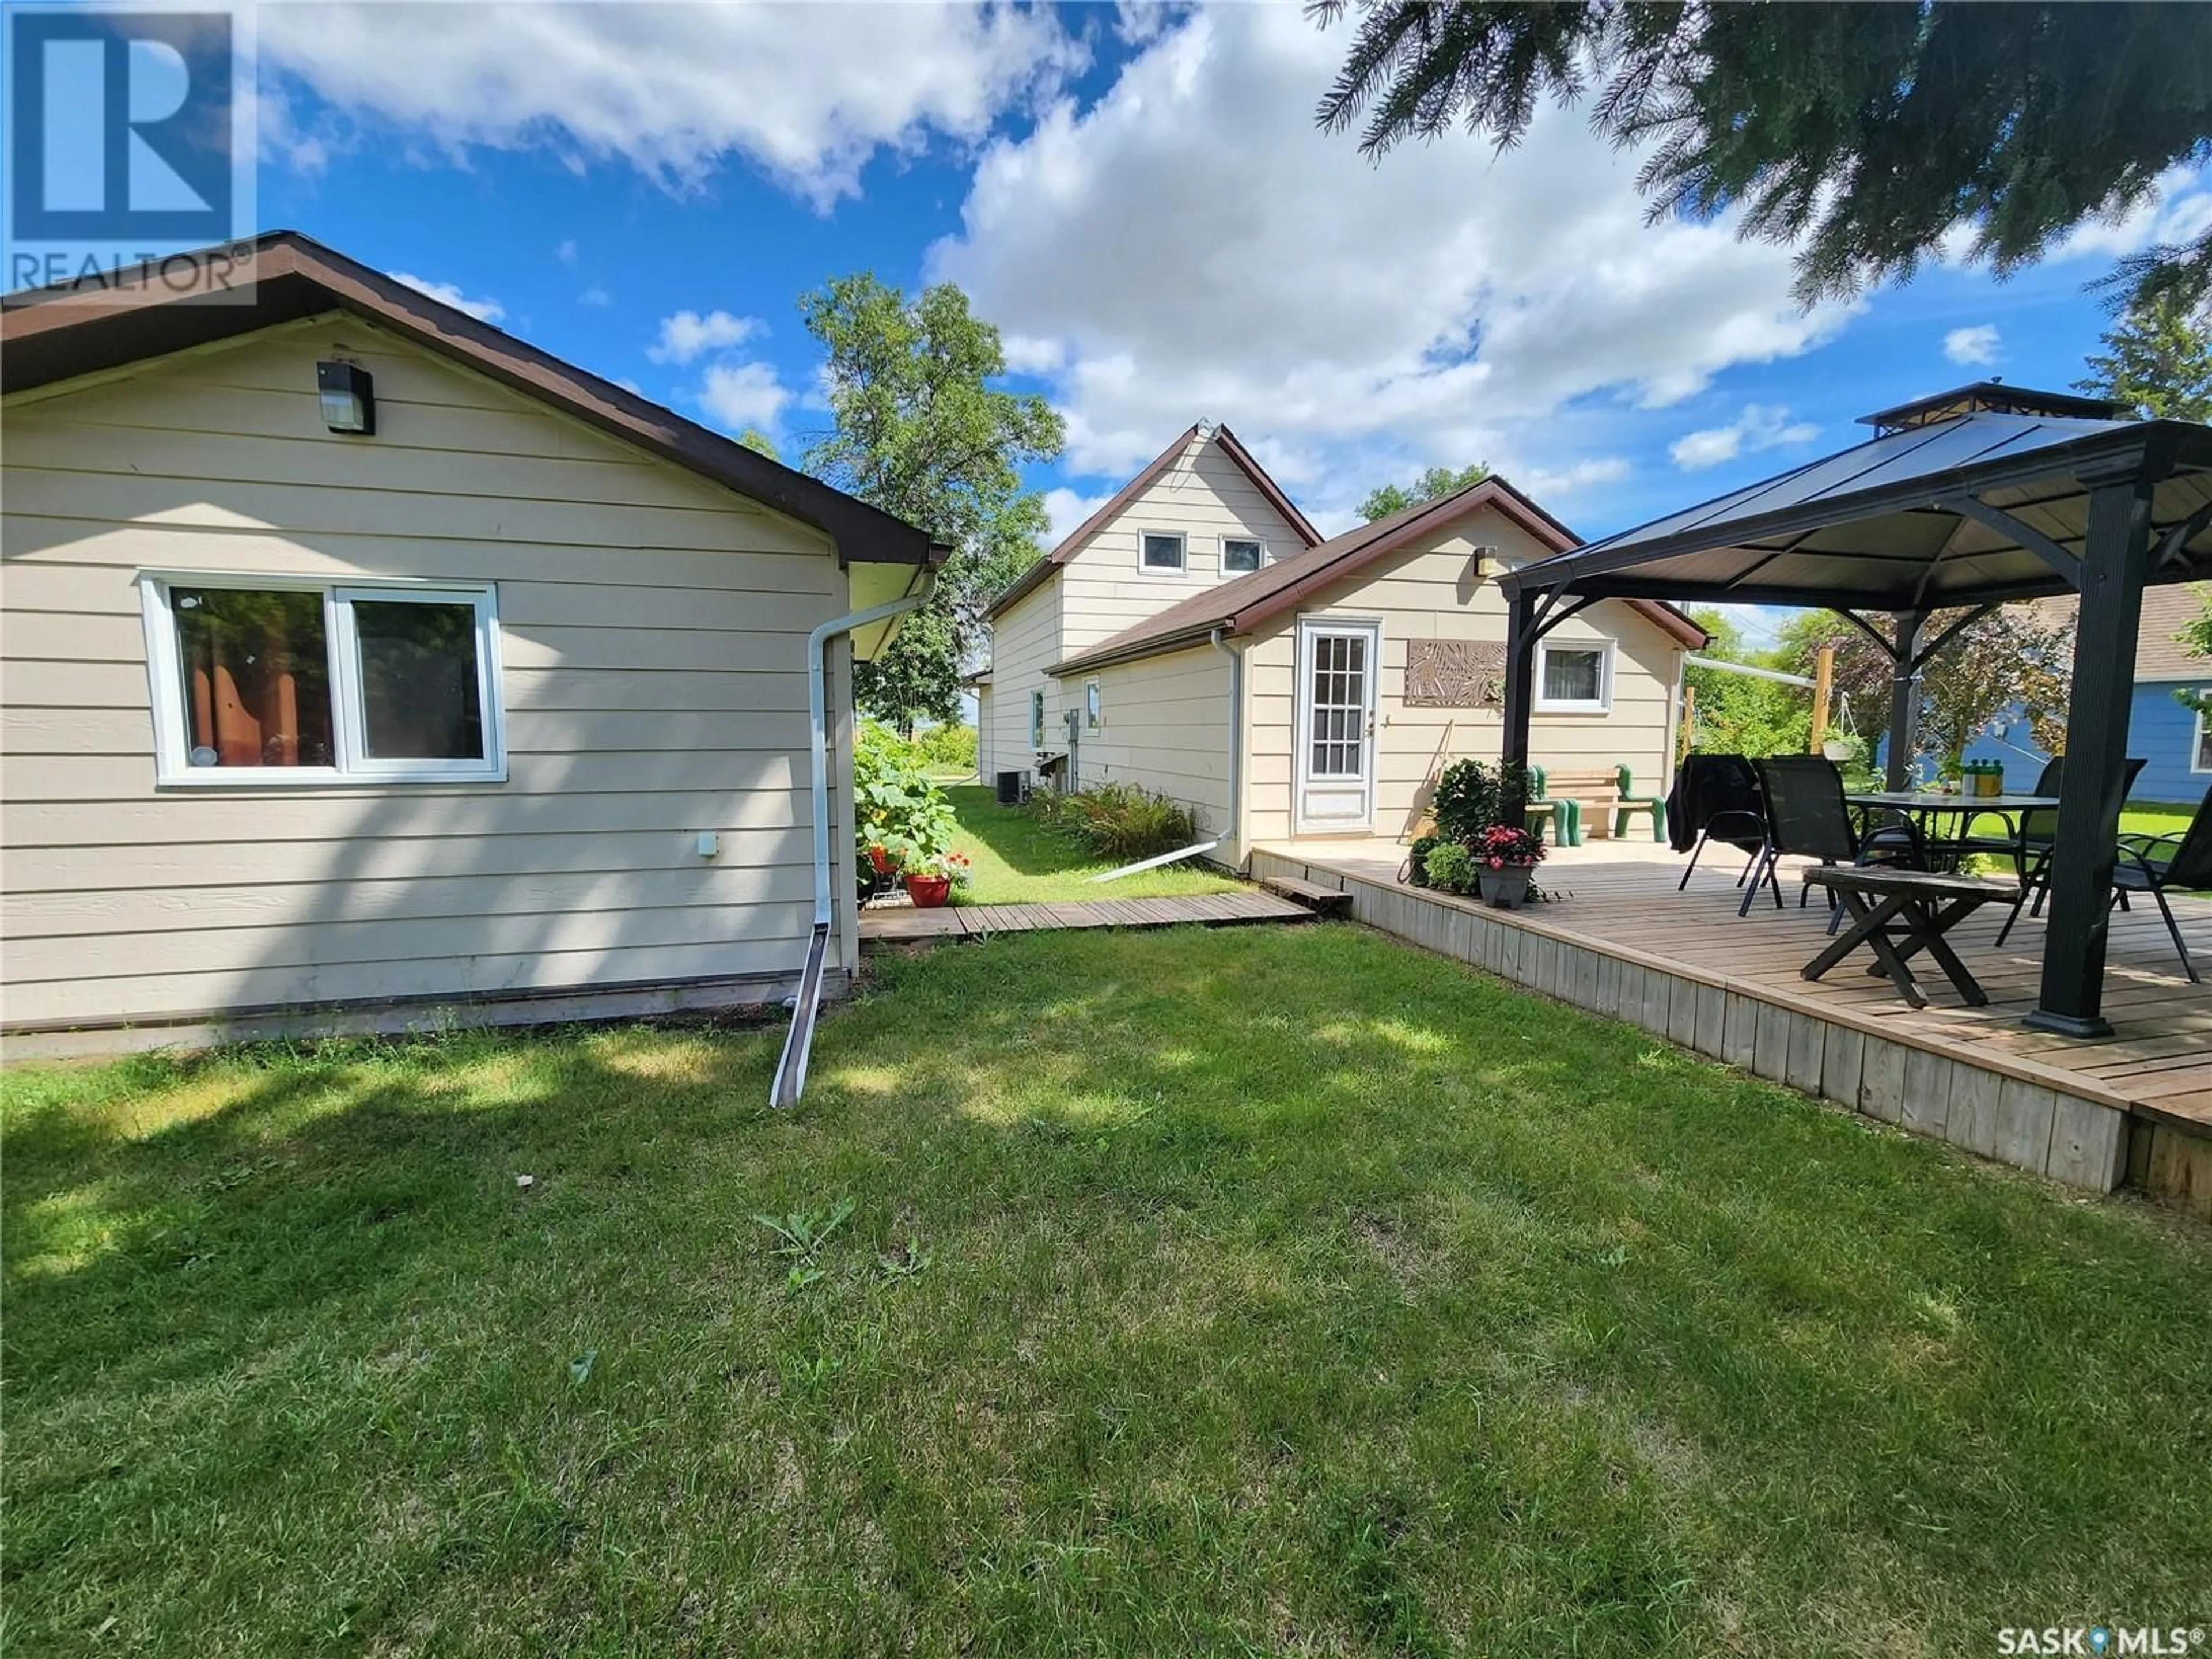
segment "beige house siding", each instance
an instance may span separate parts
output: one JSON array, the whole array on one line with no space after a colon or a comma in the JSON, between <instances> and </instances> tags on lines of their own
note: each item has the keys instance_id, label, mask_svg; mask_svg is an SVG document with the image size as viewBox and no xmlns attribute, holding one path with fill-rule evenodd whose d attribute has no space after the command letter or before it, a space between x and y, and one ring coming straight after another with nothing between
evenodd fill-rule
<instances>
[{"instance_id":1,"label":"beige house siding","mask_svg":"<svg viewBox=\"0 0 2212 1659\"><path fill-rule=\"evenodd\" d=\"M1220 542L1225 537L1257 537L1265 544L1264 563L1304 550L1306 544L1216 440L1194 437L1187 454L1072 555L1054 583L1065 593L1060 656L1070 656L1224 580ZM1186 574L1147 573L1139 566L1140 537L1146 530L1184 534Z\"/></svg>"},{"instance_id":2,"label":"beige house siding","mask_svg":"<svg viewBox=\"0 0 2212 1659\"><path fill-rule=\"evenodd\" d=\"M1058 581L1048 580L994 623L989 744L994 769L1028 769L1034 765L1036 750L1030 738L1030 692L1042 688L1046 694L1045 750L1057 753L1066 748L1058 685L1044 672L1060 659L1059 642L1062 600Z\"/></svg>"},{"instance_id":3,"label":"beige house siding","mask_svg":"<svg viewBox=\"0 0 2212 1659\"><path fill-rule=\"evenodd\" d=\"M224 349L182 355L123 376L11 401L5 409L4 565L0 567L0 887L4 887L4 1018L12 1024L89 1023L373 999L467 996L758 975L765 995L797 973L812 914L805 648L807 629L847 608L847 581L822 535L345 315L268 331ZM508 764L504 783L156 787L140 571L495 583ZM374 374L379 428L372 439L331 435L317 416L313 362L350 355ZM848 837L831 830L842 904L833 968L854 960ZM833 756L837 822L849 822L844 766ZM720 856L702 858L696 837L713 830Z\"/></svg>"},{"instance_id":4,"label":"beige house siding","mask_svg":"<svg viewBox=\"0 0 2212 1659\"><path fill-rule=\"evenodd\" d=\"M1224 654L1206 646L1108 668L1066 682L1067 700L1075 708L1086 708L1085 685L1094 678L1100 687L1101 730L1083 733L1079 765L1085 785L1109 780L1133 783L1185 803L1199 813L1208 836L1224 833L1230 828L1230 662Z\"/></svg>"},{"instance_id":5,"label":"beige house siding","mask_svg":"<svg viewBox=\"0 0 2212 1659\"><path fill-rule=\"evenodd\" d=\"M1508 615L1492 569L1472 575L1476 546L1492 545L1507 565L1533 561L1547 551L1504 515L1487 508L1422 547L1401 554L1322 592L1255 636L1247 650L1249 739L1244 841L1284 839L1299 832L1293 821L1297 618L1325 615L1380 621L1382 637L1376 729L1376 790L1372 832L1394 836L1409 831L1425 809L1429 781L1445 765L1460 758L1496 759L1502 749L1502 720L1496 709L1408 708L1403 699L1409 641L1419 637L1504 642ZM1615 642L1611 712L1604 714L1537 714L1532 719L1531 751L1536 764L1577 769L1627 763L1641 792L1663 793L1668 775L1668 730L1680 647L1656 626L1624 605L1602 605L1565 623L1551 637L1559 643Z\"/></svg>"}]
</instances>

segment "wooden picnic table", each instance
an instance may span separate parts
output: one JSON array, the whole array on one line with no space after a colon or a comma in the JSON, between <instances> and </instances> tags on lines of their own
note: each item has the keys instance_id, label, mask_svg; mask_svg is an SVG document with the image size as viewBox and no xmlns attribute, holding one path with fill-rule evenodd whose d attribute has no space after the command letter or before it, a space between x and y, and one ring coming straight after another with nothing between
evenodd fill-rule
<instances>
[{"instance_id":1,"label":"wooden picnic table","mask_svg":"<svg viewBox=\"0 0 2212 1659\"><path fill-rule=\"evenodd\" d=\"M1988 996L1942 936L1984 903L2014 903L2019 890L2012 884L1984 878L1903 869L1887 866L1823 866L1806 870L1804 882L1828 889L1850 914L1853 925L1801 969L1804 980L1817 981L1863 944L1876 958L1868 971L1889 979L1899 995L1916 1010L1928 1006L1908 963L1923 951L1934 959L1969 1006L1987 1006Z\"/></svg>"}]
</instances>

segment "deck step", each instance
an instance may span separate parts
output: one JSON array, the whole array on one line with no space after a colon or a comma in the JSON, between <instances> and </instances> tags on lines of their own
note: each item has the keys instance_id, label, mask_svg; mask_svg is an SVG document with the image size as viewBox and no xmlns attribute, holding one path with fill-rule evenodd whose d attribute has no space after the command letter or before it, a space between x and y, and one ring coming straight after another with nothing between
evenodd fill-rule
<instances>
[{"instance_id":1,"label":"deck step","mask_svg":"<svg viewBox=\"0 0 2212 1659\"><path fill-rule=\"evenodd\" d=\"M1293 901L1320 915L1327 915L1350 909L1352 896L1347 892L1289 876L1271 876L1261 881L1262 889Z\"/></svg>"}]
</instances>

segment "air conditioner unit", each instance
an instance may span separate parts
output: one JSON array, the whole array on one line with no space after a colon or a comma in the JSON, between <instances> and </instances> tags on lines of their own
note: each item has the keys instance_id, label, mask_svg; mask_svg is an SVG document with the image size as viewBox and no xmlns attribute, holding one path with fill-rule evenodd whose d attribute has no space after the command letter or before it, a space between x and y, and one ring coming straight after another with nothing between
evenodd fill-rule
<instances>
[{"instance_id":1,"label":"air conditioner unit","mask_svg":"<svg viewBox=\"0 0 2212 1659\"><path fill-rule=\"evenodd\" d=\"M1024 770L1000 770L996 775L996 799L999 805L1004 806L1015 806L1026 804L1030 797L1031 786L1029 772Z\"/></svg>"}]
</instances>

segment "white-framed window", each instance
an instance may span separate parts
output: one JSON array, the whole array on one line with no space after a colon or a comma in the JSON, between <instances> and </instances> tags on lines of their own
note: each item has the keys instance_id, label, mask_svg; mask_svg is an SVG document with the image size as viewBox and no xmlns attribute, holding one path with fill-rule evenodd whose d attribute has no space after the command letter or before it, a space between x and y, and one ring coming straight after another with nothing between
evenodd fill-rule
<instances>
[{"instance_id":1,"label":"white-framed window","mask_svg":"<svg viewBox=\"0 0 2212 1659\"><path fill-rule=\"evenodd\" d=\"M1041 690L1034 690L1030 695L1030 743L1033 750L1042 750L1045 744L1045 693Z\"/></svg>"},{"instance_id":2,"label":"white-framed window","mask_svg":"<svg viewBox=\"0 0 2212 1659\"><path fill-rule=\"evenodd\" d=\"M1186 569L1186 537L1181 532L1144 532L1140 533L1140 567L1148 572L1181 574Z\"/></svg>"},{"instance_id":3,"label":"white-framed window","mask_svg":"<svg viewBox=\"0 0 2212 1659\"><path fill-rule=\"evenodd\" d=\"M1609 713L1613 676L1613 648L1610 643L1539 643L1534 709L1539 712L1579 713Z\"/></svg>"},{"instance_id":4,"label":"white-framed window","mask_svg":"<svg viewBox=\"0 0 2212 1659\"><path fill-rule=\"evenodd\" d=\"M2212 716L2200 709L2196 712L2191 769L2193 773L2212 773ZM2212 686L2199 689L2199 696L2212 699Z\"/></svg>"},{"instance_id":5,"label":"white-framed window","mask_svg":"<svg viewBox=\"0 0 2212 1659\"><path fill-rule=\"evenodd\" d=\"M1100 682L1095 678L1085 681L1085 726L1088 732L1096 733L1103 729L1103 704Z\"/></svg>"},{"instance_id":6,"label":"white-framed window","mask_svg":"<svg viewBox=\"0 0 2212 1659\"><path fill-rule=\"evenodd\" d=\"M1264 560L1264 544L1257 538L1224 537L1221 543L1221 564L1224 574L1242 574L1259 570Z\"/></svg>"},{"instance_id":7,"label":"white-framed window","mask_svg":"<svg viewBox=\"0 0 2212 1659\"><path fill-rule=\"evenodd\" d=\"M150 572L141 576L160 784L195 786L503 781L506 773L495 594L490 586L392 582L332 584L265 576Z\"/></svg>"}]
</instances>

